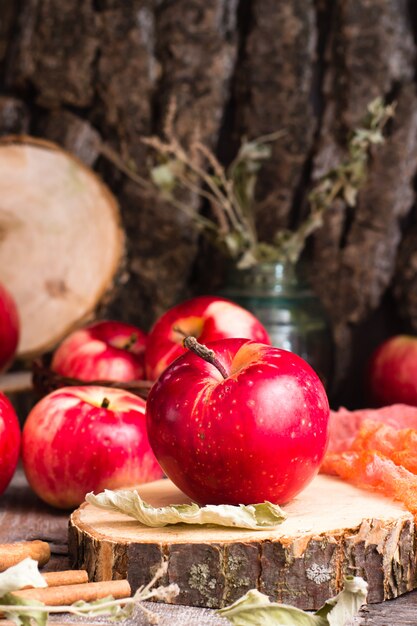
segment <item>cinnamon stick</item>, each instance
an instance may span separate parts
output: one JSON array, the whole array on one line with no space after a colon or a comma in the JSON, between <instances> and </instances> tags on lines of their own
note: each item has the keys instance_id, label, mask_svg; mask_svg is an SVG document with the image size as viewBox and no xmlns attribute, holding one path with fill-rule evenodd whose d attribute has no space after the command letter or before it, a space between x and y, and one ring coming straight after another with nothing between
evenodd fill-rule
<instances>
[{"instance_id":1,"label":"cinnamon stick","mask_svg":"<svg viewBox=\"0 0 417 626\"><path fill-rule=\"evenodd\" d=\"M9 567L15 565L24 559L30 557L38 562L40 568L50 560L50 548L48 543L38 540L33 541L9 543L10 544L0 544L0 571L3 571Z\"/></svg>"},{"instance_id":2,"label":"cinnamon stick","mask_svg":"<svg viewBox=\"0 0 417 626\"><path fill-rule=\"evenodd\" d=\"M116 599L129 597L131 594L131 589L128 580L115 580L113 581L92 582L88 583L64 585L53 587L30 589L21 590L13 592L13 595L26 599L31 599L40 601L49 606L58 606L69 605L80 600L82 600L90 602L104 597L111 596Z\"/></svg>"},{"instance_id":3,"label":"cinnamon stick","mask_svg":"<svg viewBox=\"0 0 417 626\"><path fill-rule=\"evenodd\" d=\"M53 587L67 585L79 584L88 582L88 572L85 570L65 570L63 571L49 572L41 574L47 583L48 587ZM23 589L29 588L28 586Z\"/></svg>"}]
</instances>

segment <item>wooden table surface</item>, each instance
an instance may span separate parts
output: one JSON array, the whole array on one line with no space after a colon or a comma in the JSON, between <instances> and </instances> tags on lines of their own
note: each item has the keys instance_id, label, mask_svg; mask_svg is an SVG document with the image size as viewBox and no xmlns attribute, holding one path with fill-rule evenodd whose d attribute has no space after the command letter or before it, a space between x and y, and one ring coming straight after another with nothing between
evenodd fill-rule
<instances>
[{"instance_id":1,"label":"wooden table surface","mask_svg":"<svg viewBox=\"0 0 417 626\"><path fill-rule=\"evenodd\" d=\"M0 499L0 543L40 539L49 543L51 548L51 559L42 571L56 571L72 567L68 557L67 539L68 513L53 509L42 503L30 489L22 471L19 469L7 491ZM363 607L359 615L348 626L417 626L417 590L394 600ZM214 611L192 607L146 604L159 615L159 626L225 626L231 622L217 617ZM129 622L138 626L148 624L145 616L138 610ZM64 618L60 616L58 622L77 623L77 619L69 616ZM104 617L92 620L94 624L110 624Z\"/></svg>"}]
</instances>

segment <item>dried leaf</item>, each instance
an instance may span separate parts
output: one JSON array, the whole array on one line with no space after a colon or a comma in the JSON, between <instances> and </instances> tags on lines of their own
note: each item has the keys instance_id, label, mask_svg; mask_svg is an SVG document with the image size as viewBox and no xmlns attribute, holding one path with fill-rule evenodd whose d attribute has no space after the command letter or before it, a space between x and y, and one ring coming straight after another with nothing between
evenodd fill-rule
<instances>
[{"instance_id":1,"label":"dried leaf","mask_svg":"<svg viewBox=\"0 0 417 626\"><path fill-rule=\"evenodd\" d=\"M156 166L151 169L150 174L152 181L160 190L167 192L171 191L175 188L176 184L176 178L172 168L169 163Z\"/></svg>"},{"instance_id":2,"label":"dried leaf","mask_svg":"<svg viewBox=\"0 0 417 626\"><path fill-rule=\"evenodd\" d=\"M231 605L218 611L219 615L226 618L235 626L288 626L345 626L348 620L354 616L366 601L367 583L360 577L346 577L344 589L338 595L326 602L324 606L315 613L309 613L288 605L271 602L268 597L256 590L251 590Z\"/></svg>"},{"instance_id":3,"label":"dried leaf","mask_svg":"<svg viewBox=\"0 0 417 626\"><path fill-rule=\"evenodd\" d=\"M196 504L174 505L162 507L154 507L144 502L136 490L123 490L117 491L106 490L96 496L92 493L87 494L86 501L93 505L108 510L120 512L134 518L142 524L153 527L161 527L171 524L177 524L181 523L202 525L209 524L256 530L268 529L276 527L283 522L286 516L279 506L268 502L252 505L209 505L201 507Z\"/></svg>"},{"instance_id":4,"label":"dried leaf","mask_svg":"<svg viewBox=\"0 0 417 626\"><path fill-rule=\"evenodd\" d=\"M26 558L19 563L9 568L0 574L0 604L4 607L3 611L6 618L11 619L16 625L30 626L32 618L39 626L45 626L47 619L47 612L42 610L43 604L31 599L25 599L13 596L11 592L21 589L27 586L40 588L41 587L46 587L47 583L38 570L38 562L30 558ZM19 611L18 606L40 606L39 610L27 611ZM5 607L10 607L10 611Z\"/></svg>"},{"instance_id":5,"label":"dried leaf","mask_svg":"<svg viewBox=\"0 0 417 626\"><path fill-rule=\"evenodd\" d=\"M134 604L126 604L122 607L119 603L113 602L114 598L112 596L108 596L94 601L88 602L81 600L76 602L71 605L72 610L71 613L75 615L90 617L97 617L103 615L107 616L112 621L116 621L129 618L131 617L134 611Z\"/></svg>"},{"instance_id":6,"label":"dried leaf","mask_svg":"<svg viewBox=\"0 0 417 626\"><path fill-rule=\"evenodd\" d=\"M227 619L235 626L271 626L326 626L326 622L314 616L294 607L287 605L271 602L267 596L256 590L252 589L231 605L217 611L218 614Z\"/></svg>"},{"instance_id":7,"label":"dried leaf","mask_svg":"<svg viewBox=\"0 0 417 626\"><path fill-rule=\"evenodd\" d=\"M38 570L38 562L30 558L26 558L17 564L10 567L0 574L0 596L4 596L7 593L21 589L26 586L35 587L46 587L47 583Z\"/></svg>"},{"instance_id":8,"label":"dried leaf","mask_svg":"<svg viewBox=\"0 0 417 626\"><path fill-rule=\"evenodd\" d=\"M358 192L358 189L348 184L347 184L344 189L343 193L344 199L349 206L351 207L355 206Z\"/></svg>"},{"instance_id":9,"label":"dried leaf","mask_svg":"<svg viewBox=\"0 0 417 626\"><path fill-rule=\"evenodd\" d=\"M2 608L2 612L6 618L11 620L18 626L32 626L32 619L40 626L45 626L48 618L48 612L45 608L45 605L41 602L31 599L14 596L11 592L0 597L0 604ZM32 608L29 610L24 610L25 605Z\"/></svg>"},{"instance_id":10,"label":"dried leaf","mask_svg":"<svg viewBox=\"0 0 417 626\"><path fill-rule=\"evenodd\" d=\"M343 626L358 612L360 608L366 601L368 584L362 577L346 576L344 582L344 587L342 591L333 598L327 601L316 613L317 616L326 617L329 626Z\"/></svg>"}]
</instances>

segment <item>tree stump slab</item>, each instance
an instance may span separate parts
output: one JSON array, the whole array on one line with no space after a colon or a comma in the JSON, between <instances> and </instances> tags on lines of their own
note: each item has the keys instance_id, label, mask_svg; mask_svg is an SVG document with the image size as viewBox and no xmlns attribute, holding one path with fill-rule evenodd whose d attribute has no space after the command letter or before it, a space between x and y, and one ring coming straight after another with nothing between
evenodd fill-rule
<instances>
[{"instance_id":1,"label":"tree stump slab","mask_svg":"<svg viewBox=\"0 0 417 626\"><path fill-rule=\"evenodd\" d=\"M319 475L300 495L284 507L288 517L276 530L255 531L239 529L178 525L161 528L148 528L122 514L108 512L85 503L71 514L69 529L69 553L75 567L87 569L91 580L128 578L133 590L148 582L163 559L168 559L168 573L162 583L176 582L182 590L175 600L177 604L218 608L228 605L252 588L257 588L275 600L309 610L315 610L342 588L344 574L363 576L369 583L368 602L377 602L400 595L416 587L416 540L413 516L398 503L379 495L358 489L336 478ZM155 506L190 502L167 478L137 488L144 500Z\"/></svg>"},{"instance_id":2,"label":"tree stump slab","mask_svg":"<svg viewBox=\"0 0 417 626\"><path fill-rule=\"evenodd\" d=\"M73 329L94 318L97 311L112 294L124 255L124 236L117 203L114 197L93 171L55 144L31 137L21 136L17 137L9 136L0 139L0 281L15 299L19 313L21 330L17 355L23 359L30 359L52 349Z\"/></svg>"}]
</instances>

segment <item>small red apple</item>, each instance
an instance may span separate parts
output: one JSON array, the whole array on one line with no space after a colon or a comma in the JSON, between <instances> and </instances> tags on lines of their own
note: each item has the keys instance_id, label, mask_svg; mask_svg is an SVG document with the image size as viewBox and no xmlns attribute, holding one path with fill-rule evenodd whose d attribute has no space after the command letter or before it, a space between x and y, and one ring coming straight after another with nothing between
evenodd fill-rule
<instances>
[{"instance_id":1,"label":"small red apple","mask_svg":"<svg viewBox=\"0 0 417 626\"><path fill-rule=\"evenodd\" d=\"M396 335L383 342L372 354L368 364L367 373L367 386L370 398L373 404L380 406L400 403L417 406L417 337L408 335Z\"/></svg>"},{"instance_id":2,"label":"small red apple","mask_svg":"<svg viewBox=\"0 0 417 626\"><path fill-rule=\"evenodd\" d=\"M20 326L17 306L12 296L6 288L0 284L0 371L6 369L12 362L16 352L19 339Z\"/></svg>"},{"instance_id":3,"label":"small red apple","mask_svg":"<svg viewBox=\"0 0 417 626\"><path fill-rule=\"evenodd\" d=\"M58 374L88 382L102 380L127 382L144 378L144 354L147 336L143 331L132 325L120 322L108 320L104 320L89 325L70 334L61 344L54 353L51 368Z\"/></svg>"},{"instance_id":4,"label":"small red apple","mask_svg":"<svg viewBox=\"0 0 417 626\"><path fill-rule=\"evenodd\" d=\"M150 332L145 355L146 372L148 380L156 380L166 367L179 356L185 352L183 345L184 336L190 335L196 337L202 344L227 338L243 338L250 339L267 344L271 344L267 331L258 319L251 313L242 307L224 298L208 296L199 296L172 307L157 320Z\"/></svg>"},{"instance_id":5,"label":"small red apple","mask_svg":"<svg viewBox=\"0 0 417 626\"><path fill-rule=\"evenodd\" d=\"M130 393L119 389L96 386L78 386L59 389L44 397L30 412L24 425L22 441L22 457L25 473L30 484L39 497L51 505L61 508L70 508L79 505L87 492L126 487L163 477L162 472L150 447L146 430L145 401Z\"/></svg>"},{"instance_id":6,"label":"small red apple","mask_svg":"<svg viewBox=\"0 0 417 626\"><path fill-rule=\"evenodd\" d=\"M17 416L13 407L10 401L4 394L0 392L0 495L4 492L14 474L18 461L20 450L20 443L21 437L20 428Z\"/></svg>"},{"instance_id":7,"label":"small red apple","mask_svg":"<svg viewBox=\"0 0 417 626\"><path fill-rule=\"evenodd\" d=\"M169 478L194 501L203 504L253 504L266 500L280 504L290 500L306 486L317 473L325 452L328 434L329 405L323 385L313 369L300 357L288 351L242 339L227 339L206 345L211 351L210 363L194 353L186 353L168 367L153 386L147 401L147 422L149 439L157 459Z\"/></svg>"}]
</instances>

